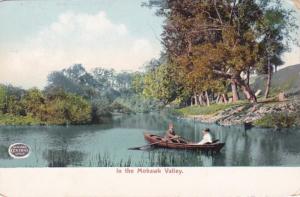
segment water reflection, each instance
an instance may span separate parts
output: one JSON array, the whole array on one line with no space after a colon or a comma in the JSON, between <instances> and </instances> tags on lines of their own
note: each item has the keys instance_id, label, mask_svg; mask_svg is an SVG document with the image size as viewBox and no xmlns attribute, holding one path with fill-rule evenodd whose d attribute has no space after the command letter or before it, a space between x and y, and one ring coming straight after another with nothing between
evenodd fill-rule
<instances>
[{"instance_id":1,"label":"water reflection","mask_svg":"<svg viewBox=\"0 0 300 197\"><path fill-rule=\"evenodd\" d=\"M44 159L47 160L48 164L48 167L58 167L77 166L81 166L84 156L84 153L83 153L79 151L68 151L67 149L55 150L50 149L50 150L44 152L43 155Z\"/></svg>"},{"instance_id":2,"label":"water reflection","mask_svg":"<svg viewBox=\"0 0 300 197\"><path fill-rule=\"evenodd\" d=\"M9 147L8 146L0 145L0 159L10 159L9 152L8 154L8 149Z\"/></svg>"},{"instance_id":3,"label":"water reflection","mask_svg":"<svg viewBox=\"0 0 300 197\"><path fill-rule=\"evenodd\" d=\"M297 145L300 140L300 131L293 129L278 131L270 129L245 128L241 126L222 127L217 125L203 124L190 120L172 118L162 114L149 114L127 115L114 117L112 122L100 125L78 126L61 127L57 126L41 127L0 127L0 167L41 167L39 166L50 167L85 166L105 167L110 166L299 166L300 160L300 146ZM129 151L128 148L146 144L143 137L143 132L148 131L160 135L164 135L169 122L173 122L177 133L185 138L189 139L196 142L201 140L202 136L202 130L208 126L211 130L214 138L226 143L220 154L216 155L207 155L201 152L158 149L146 151ZM9 144L20 142L27 144L31 147L32 152L30 156L23 160L15 160L10 158L7 152Z\"/></svg>"}]
</instances>

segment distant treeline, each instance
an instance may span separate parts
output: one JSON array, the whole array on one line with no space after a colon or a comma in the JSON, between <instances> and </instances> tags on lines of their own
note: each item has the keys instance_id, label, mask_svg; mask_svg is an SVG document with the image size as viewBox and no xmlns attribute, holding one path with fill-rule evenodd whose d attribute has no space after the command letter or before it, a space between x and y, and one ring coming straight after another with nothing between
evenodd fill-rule
<instances>
[{"instance_id":1,"label":"distant treeline","mask_svg":"<svg viewBox=\"0 0 300 197\"><path fill-rule=\"evenodd\" d=\"M79 124L100 123L108 119L115 113L126 113L147 112L156 110L161 106L161 102L156 99L148 99L133 85L135 80L143 74L136 72L137 73L122 72L118 73L112 69L95 68L91 73L87 72L81 64L77 64L65 69L53 72L48 75L48 85L42 90L35 88L25 90L21 88L10 85L0 85L0 124L12 125L15 124L55 124L59 125L72 124Z\"/></svg>"}]
</instances>

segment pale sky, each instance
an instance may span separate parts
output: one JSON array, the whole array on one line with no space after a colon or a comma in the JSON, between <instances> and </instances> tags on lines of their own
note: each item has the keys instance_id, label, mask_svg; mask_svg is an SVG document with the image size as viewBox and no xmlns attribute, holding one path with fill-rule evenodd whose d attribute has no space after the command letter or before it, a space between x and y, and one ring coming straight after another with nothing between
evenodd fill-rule
<instances>
[{"instance_id":1,"label":"pale sky","mask_svg":"<svg viewBox=\"0 0 300 197\"><path fill-rule=\"evenodd\" d=\"M0 3L0 23L1 27L0 36L0 83L11 84L25 88L29 88L35 86L42 88L47 84L47 76L51 71L60 70L76 63L82 63L89 71L93 68L98 67L113 68L117 70L137 70L146 62L153 58L158 57L162 48L160 41L163 19L155 16L154 11L141 6L142 0L25 0L21 1L9 1ZM287 65L291 65L300 63L300 48L295 46L292 51L283 57ZM294 7L292 1L287 0L286 6L290 8ZM297 16L300 22L300 16L298 11Z\"/></svg>"},{"instance_id":2,"label":"pale sky","mask_svg":"<svg viewBox=\"0 0 300 197\"><path fill-rule=\"evenodd\" d=\"M41 88L47 84L47 76L51 71L63 69L77 63L83 64L87 70L97 67L113 68L117 70L138 70L143 64L151 59L159 56L161 50L161 46L159 38L162 30L162 19L155 16L154 11L141 6L142 0L53 0L27 1L20 1L4 2L0 3L0 22L1 26L0 37L0 83L9 83L26 88L36 86Z\"/></svg>"}]
</instances>

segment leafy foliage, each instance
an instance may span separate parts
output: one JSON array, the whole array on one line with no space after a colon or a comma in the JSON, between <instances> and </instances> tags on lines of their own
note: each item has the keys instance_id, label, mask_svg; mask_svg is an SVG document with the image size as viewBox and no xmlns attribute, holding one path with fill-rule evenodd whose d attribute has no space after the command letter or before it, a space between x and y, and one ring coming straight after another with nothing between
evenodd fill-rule
<instances>
[{"instance_id":1,"label":"leafy foliage","mask_svg":"<svg viewBox=\"0 0 300 197\"><path fill-rule=\"evenodd\" d=\"M25 94L20 95L18 94L20 89L18 88L12 88L12 86L7 86L1 85L2 98L4 94L5 99L1 99L2 113L0 124L60 124L82 124L91 122L91 104L82 97L66 92L60 89L47 94L42 92L36 88L30 89L26 91L24 90L20 91ZM10 91L12 90L19 90L17 91Z\"/></svg>"},{"instance_id":2,"label":"leafy foliage","mask_svg":"<svg viewBox=\"0 0 300 197\"><path fill-rule=\"evenodd\" d=\"M297 118L297 114L276 113L275 113L273 114L269 114L258 120L254 122L255 127L256 126L268 128L292 128L290 127L296 126L297 122L296 123Z\"/></svg>"},{"instance_id":3,"label":"leafy foliage","mask_svg":"<svg viewBox=\"0 0 300 197\"><path fill-rule=\"evenodd\" d=\"M157 99L162 101L165 103L169 102L175 99L175 92L173 91L176 91L175 84L170 73L169 69L170 65L166 64L162 64L154 70L147 73L144 78L143 85L144 83L143 95L148 98Z\"/></svg>"},{"instance_id":4,"label":"leafy foliage","mask_svg":"<svg viewBox=\"0 0 300 197\"><path fill-rule=\"evenodd\" d=\"M253 91L249 85L249 80L250 72L257 71L267 68L271 64L277 66L283 64L280 55L289 47L284 43L288 40L291 40L291 33L296 27L294 18L291 11L284 8L280 0L242 1L228 0L214 1L216 0L202 1L181 0L183 1L165 0L158 1L150 0L143 5L158 8L156 13L165 18L164 30L162 34L162 40L166 50L167 57L174 67L174 75L181 76L173 79L178 79L178 83L182 84L185 93L190 95L190 97L201 94L203 91L223 93L228 90L228 82L240 87L248 100L256 102L256 98ZM247 73L247 81L240 76L244 73ZM267 60L271 62L268 65ZM282 36L286 37L285 41Z\"/></svg>"},{"instance_id":5,"label":"leafy foliage","mask_svg":"<svg viewBox=\"0 0 300 197\"><path fill-rule=\"evenodd\" d=\"M90 123L91 121L91 104L87 101L82 98L82 97L74 95L75 94L69 94L62 92L63 93L59 93L56 97L48 99L45 111L46 111L45 117L41 117L41 119L45 119L48 122L52 124L79 124Z\"/></svg>"}]
</instances>

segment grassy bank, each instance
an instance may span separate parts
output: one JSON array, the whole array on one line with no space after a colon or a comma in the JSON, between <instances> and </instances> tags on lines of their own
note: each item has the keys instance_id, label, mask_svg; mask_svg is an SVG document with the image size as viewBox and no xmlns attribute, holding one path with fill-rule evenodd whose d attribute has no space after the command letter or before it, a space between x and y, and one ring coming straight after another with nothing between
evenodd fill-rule
<instances>
[{"instance_id":1,"label":"grassy bank","mask_svg":"<svg viewBox=\"0 0 300 197\"><path fill-rule=\"evenodd\" d=\"M228 109L232 107L241 105L243 103L239 102L238 103L222 104L213 104L209 106L191 106L183 108L177 109L174 112L175 115L183 116L196 115L212 115L220 111L222 111Z\"/></svg>"},{"instance_id":2,"label":"grassy bank","mask_svg":"<svg viewBox=\"0 0 300 197\"><path fill-rule=\"evenodd\" d=\"M217 123L224 126L233 125L241 125L245 123L245 122L254 124L252 126L267 128L286 128L299 127L300 125L299 105L295 102L269 102L260 102L256 104L246 103L248 102L242 102L227 104L215 104L208 106L192 106L174 110L173 115L177 116L188 117L196 117L200 121L208 123Z\"/></svg>"}]
</instances>

